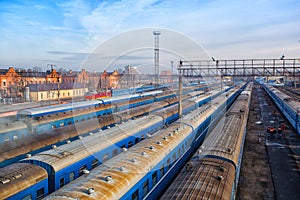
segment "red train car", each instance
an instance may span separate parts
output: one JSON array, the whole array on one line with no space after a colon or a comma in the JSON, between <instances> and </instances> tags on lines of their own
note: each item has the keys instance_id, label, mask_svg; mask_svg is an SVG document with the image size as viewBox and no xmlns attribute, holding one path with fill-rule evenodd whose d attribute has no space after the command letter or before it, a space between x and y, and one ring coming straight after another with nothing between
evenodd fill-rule
<instances>
[{"instance_id":1,"label":"red train car","mask_svg":"<svg viewBox=\"0 0 300 200\"><path fill-rule=\"evenodd\" d=\"M85 100L92 100L104 98L111 97L111 91L106 91L108 92L101 92L97 93L89 92L85 93L84 96Z\"/></svg>"}]
</instances>

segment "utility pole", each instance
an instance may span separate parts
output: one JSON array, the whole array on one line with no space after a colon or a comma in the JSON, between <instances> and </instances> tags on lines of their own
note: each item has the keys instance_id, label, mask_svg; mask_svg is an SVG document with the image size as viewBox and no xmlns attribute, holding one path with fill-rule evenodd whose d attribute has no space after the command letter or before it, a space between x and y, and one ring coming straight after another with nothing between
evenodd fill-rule
<instances>
[{"instance_id":1,"label":"utility pole","mask_svg":"<svg viewBox=\"0 0 300 200\"><path fill-rule=\"evenodd\" d=\"M60 104L60 79L61 78L57 77L58 89L57 87L58 93L58 104Z\"/></svg>"},{"instance_id":2,"label":"utility pole","mask_svg":"<svg viewBox=\"0 0 300 200\"><path fill-rule=\"evenodd\" d=\"M175 62L171 61L171 81L173 84L173 63Z\"/></svg>"},{"instance_id":3,"label":"utility pole","mask_svg":"<svg viewBox=\"0 0 300 200\"><path fill-rule=\"evenodd\" d=\"M178 91L179 95L178 108L178 113L180 119L182 115L182 74L179 74L179 93Z\"/></svg>"},{"instance_id":4,"label":"utility pole","mask_svg":"<svg viewBox=\"0 0 300 200\"><path fill-rule=\"evenodd\" d=\"M159 83L159 76L158 78L159 74L159 35L162 33L159 31L153 31L154 39L154 56L155 72L155 84L158 85Z\"/></svg>"}]
</instances>

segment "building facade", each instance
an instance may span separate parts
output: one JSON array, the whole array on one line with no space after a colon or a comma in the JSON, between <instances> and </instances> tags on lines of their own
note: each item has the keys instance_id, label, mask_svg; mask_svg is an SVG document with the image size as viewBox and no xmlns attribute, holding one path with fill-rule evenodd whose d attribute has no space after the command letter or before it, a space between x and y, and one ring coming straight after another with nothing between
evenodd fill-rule
<instances>
[{"instance_id":1,"label":"building facade","mask_svg":"<svg viewBox=\"0 0 300 200\"><path fill-rule=\"evenodd\" d=\"M105 69L103 73L101 73L100 78L98 84L98 90L105 90L114 88L118 88L119 85L118 84L121 77L121 76L116 69L112 72L107 72Z\"/></svg>"},{"instance_id":2,"label":"building facade","mask_svg":"<svg viewBox=\"0 0 300 200\"><path fill-rule=\"evenodd\" d=\"M84 69L80 70L82 71L76 71L70 70L67 72L62 73L62 83L67 82L72 82L81 83L83 84L91 90L93 90L97 89L99 81L101 74L98 72L89 72Z\"/></svg>"},{"instance_id":3,"label":"building facade","mask_svg":"<svg viewBox=\"0 0 300 200\"><path fill-rule=\"evenodd\" d=\"M53 69L51 71L49 70L45 72L41 72L30 70L16 70L12 67L8 68L10 69L1 69L0 72L0 95L2 98L6 98L23 97L24 88L28 85L31 84L44 84L49 83L47 84L61 82L61 75L57 73L57 71Z\"/></svg>"},{"instance_id":4,"label":"building facade","mask_svg":"<svg viewBox=\"0 0 300 200\"><path fill-rule=\"evenodd\" d=\"M43 84L31 84L27 86L29 89L25 91L29 92L30 100L33 101L40 101L59 100L67 100L79 98L84 96L84 93L88 91L88 88L86 87L81 83L50 83L51 84L47 83ZM25 96L27 95L29 94L25 94Z\"/></svg>"}]
</instances>

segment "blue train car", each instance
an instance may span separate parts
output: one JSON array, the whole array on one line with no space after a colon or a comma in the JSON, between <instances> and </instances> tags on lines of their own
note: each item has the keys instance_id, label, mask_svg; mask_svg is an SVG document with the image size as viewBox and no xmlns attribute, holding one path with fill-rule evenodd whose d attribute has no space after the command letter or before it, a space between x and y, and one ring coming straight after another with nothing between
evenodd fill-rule
<instances>
[{"instance_id":1,"label":"blue train car","mask_svg":"<svg viewBox=\"0 0 300 200\"><path fill-rule=\"evenodd\" d=\"M31 164L23 163L16 163L9 166L0 169L0 199L14 200L17 199L35 199L40 200L44 198L48 193L48 175L46 171L42 168Z\"/></svg>"},{"instance_id":2,"label":"blue train car","mask_svg":"<svg viewBox=\"0 0 300 200\"><path fill-rule=\"evenodd\" d=\"M151 103L157 100L154 98L163 92L161 91L154 91L150 92L146 92L141 94L130 95L117 97L107 98L102 100L90 101L78 102L70 104L66 104L62 105L39 108L28 109L18 112L18 119L25 119L25 123L27 124L27 128L28 134L40 134L52 129L76 123L82 121L98 117L104 115L108 115L113 113L119 111ZM165 95L165 98L168 98L172 95Z\"/></svg>"},{"instance_id":3,"label":"blue train car","mask_svg":"<svg viewBox=\"0 0 300 200\"><path fill-rule=\"evenodd\" d=\"M15 122L1 123L0 126L0 143L13 140L20 138L21 138L28 135L27 126L25 123L20 121L17 121Z\"/></svg>"},{"instance_id":4,"label":"blue train car","mask_svg":"<svg viewBox=\"0 0 300 200\"><path fill-rule=\"evenodd\" d=\"M141 142L130 149L125 153L120 154L109 160L105 164L93 169L87 177L83 177L78 179L49 196L49 199L61 198L62 196L72 198L83 198L88 197L92 199L99 199L100 197L110 199L156 199L160 191L164 189L167 184L189 157L194 149L202 142L208 129L209 125L212 121L212 114L221 111L217 108L222 105L223 109L226 109L226 98L224 98L215 106L208 104L203 106L186 115L177 122L173 123L167 128L160 131L148 139ZM72 187L77 187L77 189L72 189Z\"/></svg>"},{"instance_id":5,"label":"blue train car","mask_svg":"<svg viewBox=\"0 0 300 200\"><path fill-rule=\"evenodd\" d=\"M54 146L55 148L35 155L32 157L20 161L23 163L31 163L42 167L46 169L49 175L49 191L52 192L58 189L73 180L84 174L86 170L90 170L114 156L121 152L123 148L129 148L137 143L148 135L154 133L163 126L163 119L159 116L149 116L135 120L132 124L129 122L107 130L99 132L81 139L59 147ZM103 143L99 143L99 141L107 141Z\"/></svg>"},{"instance_id":6,"label":"blue train car","mask_svg":"<svg viewBox=\"0 0 300 200\"><path fill-rule=\"evenodd\" d=\"M105 132L101 132L85 137L78 141L73 142L35 155L31 158L21 160L21 162L31 163L45 168L50 175L49 180L49 191L52 192L82 175L86 170L90 170L119 153L124 148L129 148L164 126L164 124L169 124L177 119L178 119L177 104L158 111L156 111L150 115L133 121L133 123L128 123L122 124L107 130ZM191 108L195 109L195 105L199 102L208 97L204 97L196 99L195 102L184 102L183 109L183 114L186 114L192 110ZM109 143L99 144L98 140L105 140L109 139Z\"/></svg>"},{"instance_id":7,"label":"blue train car","mask_svg":"<svg viewBox=\"0 0 300 200\"><path fill-rule=\"evenodd\" d=\"M245 132L247 122L252 86L250 85L238 98L228 112L223 122L213 129L205 139L202 145L185 165L185 166L169 186L160 199L185 199L189 196L189 199L199 199L199 194L201 194L201 198L213 198L215 197L223 199L235 199L236 192L243 151Z\"/></svg>"},{"instance_id":8,"label":"blue train car","mask_svg":"<svg viewBox=\"0 0 300 200\"><path fill-rule=\"evenodd\" d=\"M292 99L291 97L275 88L269 85L264 84L263 87L267 93L271 98L279 109L284 115L288 120L290 123L294 128L299 135L300 135L300 127L299 123L300 109L300 104L299 102Z\"/></svg>"}]
</instances>

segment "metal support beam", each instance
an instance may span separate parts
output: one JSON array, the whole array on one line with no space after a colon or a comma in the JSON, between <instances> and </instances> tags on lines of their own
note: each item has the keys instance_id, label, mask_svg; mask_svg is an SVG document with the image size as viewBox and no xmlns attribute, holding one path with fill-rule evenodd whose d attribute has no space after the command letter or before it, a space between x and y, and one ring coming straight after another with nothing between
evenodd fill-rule
<instances>
[{"instance_id":1,"label":"metal support beam","mask_svg":"<svg viewBox=\"0 0 300 200\"><path fill-rule=\"evenodd\" d=\"M293 59L252 59L230 60L207 60L185 61L180 61L178 68L179 73L186 77L197 77L201 76L210 77L220 76L222 70L224 76L254 77L255 76L273 76L300 77L300 58L295 58Z\"/></svg>"}]
</instances>

